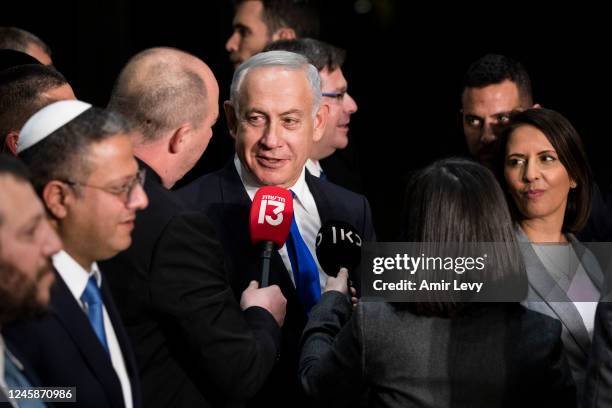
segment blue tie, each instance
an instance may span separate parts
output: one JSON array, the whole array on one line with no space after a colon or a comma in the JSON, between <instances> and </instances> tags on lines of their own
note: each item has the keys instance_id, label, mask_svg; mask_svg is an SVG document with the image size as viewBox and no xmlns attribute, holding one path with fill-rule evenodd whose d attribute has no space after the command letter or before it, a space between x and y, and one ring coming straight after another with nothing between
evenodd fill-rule
<instances>
[{"instance_id":1,"label":"blue tie","mask_svg":"<svg viewBox=\"0 0 612 408\"><path fill-rule=\"evenodd\" d=\"M322 180L327 180L327 177L324 171L321 169L319 177Z\"/></svg>"},{"instance_id":2,"label":"blue tie","mask_svg":"<svg viewBox=\"0 0 612 408\"><path fill-rule=\"evenodd\" d=\"M27 379L21 371L15 364L7 352L5 350L4 355L5 364L4 373L4 377L7 387L11 389L32 387L32 384ZM20 408L43 408L47 406L39 400L33 400L21 399L19 400L15 400Z\"/></svg>"},{"instance_id":3,"label":"blue tie","mask_svg":"<svg viewBox=\"0 0 612 408\"><path fill-rule=\"evenodd\" d=\"M291 226L289 238L287 242L287 250L292 268L298 296L308 314L312 307L317 303L321 296L318 268L314 259L299 231L294 213ZM292 194L295 199L295 194L292 190Z\"/></svg>"},{"instance_id":4,"label":"blue tie","mask_svg":"<svg viewBox=\"0 0 612 408\"><path fill-rule=\"evenodd\" d=\"M87 305L89 319L93 329L105 350L108 352L108 348L104 326L103 311L103 303L100 290L98 287L94 274L89 279L86 287L80 299Z\"/></svg>"}]
</instances>

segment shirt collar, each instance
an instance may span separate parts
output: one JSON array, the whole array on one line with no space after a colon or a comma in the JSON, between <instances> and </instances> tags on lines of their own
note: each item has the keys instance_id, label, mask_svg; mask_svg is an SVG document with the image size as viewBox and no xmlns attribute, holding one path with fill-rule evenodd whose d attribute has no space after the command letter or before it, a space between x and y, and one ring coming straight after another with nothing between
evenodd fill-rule
<instances>
[{"instance_id":1,"label":"shirt collar","mask_svg":"<svg viewBox=\"0 0 612 408\"><path fill-rule=\"evenodd\" d=\"M53 264L56 269L76 300L80 302L80 299L87 285L88 281L92 275L95 277L98 287L101 287L101 283L102 277L100 271L96 262L93 262L88 272L80 266L68 253L63 250L53 256Z\"/></svg>"},{"instance_id":2,"label":"shirt collar","mask_svg":"<svg viewBox=\"0 0 612 408\"><path fill-rule=\"evenodd\" d=\"M315 160L309 159L306 162L306 168L310 173L312 175L320 178L321 174L323 170L319 160Z\"/></svg>"}]
</instances>

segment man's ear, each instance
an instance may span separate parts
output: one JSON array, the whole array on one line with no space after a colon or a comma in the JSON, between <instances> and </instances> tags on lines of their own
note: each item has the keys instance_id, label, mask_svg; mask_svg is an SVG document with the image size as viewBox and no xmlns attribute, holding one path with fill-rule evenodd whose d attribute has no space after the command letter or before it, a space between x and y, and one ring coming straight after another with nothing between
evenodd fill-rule
<instances>
[{"instance_id":1,"label":"man's ear","mask_svg":"<svg viewBox=\"0 0 612 408\"><path fill-rule=\"evenodd\" d=\"M294 29L289 27L282 27L275 31L272 36L272 41L285 40L292 40L298 38Z\"/></svg>"},{"instance_id":2,"label":"man's ear","mask_svg":"<svg viewBox=\"0 0 612 408\"><path fill-rule=\"evenodd\" d=\"M223 106L224 106L225 115L226 119L227 126L231 135L233 139L236 139L237 127L238 125L236 112L231 102L229 101L225 101Z\"/></svg>"},{"instance_id":3,"label":"man's ear","mask_svg":"<svg viewBox=\"0 0 612 408\"><path fill-rule=\"evenodd\" d=\"M52 180L45 185L42 192L42 196L44 204L55 219L62 219L66 217L68 213L68 207L74 196L74 194L66 184L57 180Z\"/></svg>"},{"instance_id":4,"label":"man's ear","mask_svg":"<svg viewBox=\"0 0 612 408\"><path fill-rule=\"evenodd\" d=\"M320 141L323 136L329 112L329 105L322 102L315 116L314 121L313 141L316 142Z\"/></svg>"},{"instance_id":5,"label":"man's ear","mask_svg":"<svg viewBox=\"0 0 612 408\"><path fill-rule=\"evenodd\" d=\"M18 131L11 130L7 135L5 139L5 145L9 152L10 151L15 157L17 154L17 144L19 135Z\"/></svg>"},{"instance_id":6,"label":"man's ear","mask_svg":"<svg viewBox=\"0 0 612 408\"><path fill-rule=\"evenodd\" d=\"M187 144L187 140L191 135L192 126L188 123L186 123L175 129L168 142L168 151L173 154L176 154L182 151Z\"/></svg>"}]
</instances>

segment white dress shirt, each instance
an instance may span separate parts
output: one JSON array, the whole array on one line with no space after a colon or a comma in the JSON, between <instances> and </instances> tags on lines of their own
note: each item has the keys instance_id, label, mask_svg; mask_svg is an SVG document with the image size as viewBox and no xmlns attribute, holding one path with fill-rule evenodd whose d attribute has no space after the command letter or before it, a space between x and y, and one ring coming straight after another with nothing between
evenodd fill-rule
<instances>
[{"instance_id":1,"label":"white dress shirt","mask_svg":"<svg viewBox=\"0 0 612 408\"><path fill-rule=\"evenodd\" d=\"M289 188L295 195L293 202L293 215L296 221L301 236L308 247L316 263L319 274L320 287L322 292L328 276L322 269L317 259L315 246L316 238L321 226L321 221L314 198L311 193L305 180L305 168L304 168L295 184ZM242 164L235 154L234 163L243 185L252 202L256 192L261 186ZM295 281L286 245L278 250L290 277L295 287Z\"/></svg>"},{"instance_id":2,"label":"white dress shirt","mask_svg":"<svg viewBox=\"0 0 612 408\"><path fill-rule=\"evenodd\" d=\"M308 158L305 165L306 169L310 172L310 174L318 178L320 178L323 171L322 167L319 160L313 161L315 160L309 159Z\"/></svg>"},{"instance_id":3,"label":"white dress shirt","mask_svg":"<svg viewBox=\"0 0 612 408\"><path fill-rule=\"evenodd\" d=\"M76 301L83 311L87 314L86 305L81 301L81 297L91 276L94 275L98 285L101 289L102 276L96 262L92 264L89 272L82 268L66 251L61 251L53 256L53 265L69 289ZM121 385L125 407L129 408L133 407L132 391L124 360L113 326L109 317L105 306L103 306L103 311L104 327L112 364L119 379Z\"/></svg>"}]
</instances>

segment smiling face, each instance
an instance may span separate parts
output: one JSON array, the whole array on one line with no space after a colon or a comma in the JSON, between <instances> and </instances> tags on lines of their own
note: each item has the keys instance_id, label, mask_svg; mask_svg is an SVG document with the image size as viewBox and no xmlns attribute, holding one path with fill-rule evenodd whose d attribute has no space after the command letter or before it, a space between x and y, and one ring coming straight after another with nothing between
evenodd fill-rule
<instances>
[{"instance_id":1,"label":"smiling face","mask_svg":"<svg viewBox=\"0 0 612 408\"><path fill-rule=\"evenodd\" d=\"M335 94L335 96L324 96L322 102L329 107L329 112L324 134L320 141L315 144L312 158L318 160L327 157L332 154L338 149L344 149L348 144L348 134L349 130L350 116L357 111L357 105L355 101L347 92L347 82L340 68L331 71L326 67L320 72L323 94Z\"/></svg>"},{"instance_id":2,"label":"smiling face","mask_svg":"<svg viewBox=\"0 0 612 408\"><path fill-rule=\"evenodd\" d=\"M240 112L235 113L231 104L226 102L226 113L230 122L230 131L236 142L236 151L242 163L261 185L272 185L289 188L297 181L310 154L313 143L321 138L325 125L325 111L321 109L313 116L312 112L313 102L312 92L304 70L289 70L280 66L254 68L247 73L240 90L239 100Z\"/></svg>"},{"instance_id":3,"label":"smiling face","mask_svg":"<svg viewBox=\"0 0 612 408\"><path fill-rule=\"evenodd\" d=\"M137 210L144 209L148 203L147 196L140 185L136 185L130 195L112 193L124 189L124 185L133 181L138 171L138 165L133 156L132 146L129 136L122 133L92 145L89 149L86 161L90 171L89 175L83 179L74 178L79 185L69 189L68 214L60 223L60 232L68 253L86 268L94 261L107 259L128 248L131 243L131 235Z\"/></svg>"},{"instance_id":4,"label":"smiling face","mask_svg":"<svg viewBox=\"0 0 612 408\"><path fill-rule=\"evenodd\" d=\"M554 148L546 136L538 129L529 125L522 125L515 129L509 136L505 154L504 175L512 196L517 207L524 218L529 220L534 219L553 220L560 225L563 223L568 196L570 189L576 187L576 182L572 180Z\"/></svg>"}]
</instances>

